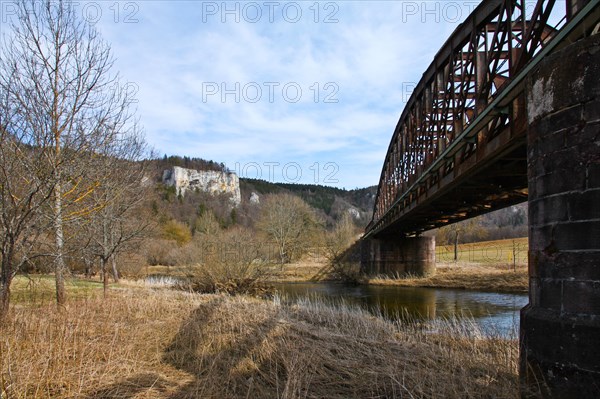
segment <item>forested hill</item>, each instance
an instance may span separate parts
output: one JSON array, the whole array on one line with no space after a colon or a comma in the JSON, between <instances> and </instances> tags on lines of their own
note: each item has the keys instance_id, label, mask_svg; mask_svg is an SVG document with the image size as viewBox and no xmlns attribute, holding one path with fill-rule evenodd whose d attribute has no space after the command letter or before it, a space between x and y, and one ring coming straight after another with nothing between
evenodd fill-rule
<instances>
[{"instance_id":1,"label":"forested hill","mask_svg":"<svg viewBox=\"0 0 600 399\"><path fill-rule=\"evenodd\" d=\"M374 203L377 186L373 186L361 189L347 190L329 186L306 184L274 183L263 180L240 178L240 186L243 197L248 197L253 191L260 196L268 194L286 192L296 195L300 197L315 209L321 210L327 215L337 219L341 213L353 208L360 212L362 218L367 224L370 219Z\"/></svg>"},{"instance_id":2,"label":"forested hill","mask_svg":"<svg viewBox=\"0 0 600 399\"><path fill-rule=\"evenodd\" d=\"M239 183L241 194L241 208L236 211L236 218L239 223L246 224L246 213L250 214L254 212L248 207L251 195L255 193L259 202L264 201L269 194L287 193L298 196L320 213L328 226L333 225L344 214L350 212L357 226L362 227L366 226L371 218L377 186L359 189L349 190L320 185L280 183L255 179L239 178ZM211 198L209 194L197 193L190 193L178 201L169 203L170 215L175 219L192 223L188 214L198 208L209 208L221 219L225 220L230 219L229 210L225 203L219 198ZM163 172L176 166L201 171L214 171L225 172L229 171L223 163L203 159L184 156L166 156L150 160L148 167L148 171L157 185L162 186ZM170 190L166 190L165 199L169 196Z\"/></svg>"},{"instance_id":3,"label":"forested hill","mask_svg":"<svg viewBox=\"0 0 600 399\"><path fill-rule=\"evenodd\" d=\"M328 226L332 226L345 213L351 212L358 227L365 227L371 219L377 186L348 190L323 185L280 183L256 179L240 178L239 183L241 193L242 207L236 211L237 222L251 225L253 208L249 206L251 194L256 193L259 202L263 202L268 194L290 193L301 198L320 213ZM437 235L440 243L452 241L456 231L460 231L461 241L477 241L487 239L499 239L526 236L527 230L527 204L522 204L484 215L474 219L456 224L431 233ZM186 220L199 208L209 208L216 214L223 224L233 223L229 209L220 198L213 198L206 194L191 193L184 199L170 204L172 218L185 221L189 224L193 224L193 220ZM161 182L163 170L177 166L198 170L228 171L223 163L197 158L174 156L166 156L152 161L151 169L157 182Z\"/></svg>"},{"instance_id":4,"label":"forested hill","mask_svg":"<svg viewBox=\"0 0 600 399\"><path fill-rule=\"evenodd\" d=\"M309 184L297 184L270 182L263 180L243 178L239 178L243 197L247 200L250 194L254 192L261 196L266 194L277 193L286 191L301 197L315 208L323 210L326 214L330 214L336 199L341 200L363 212L371 212L374 204L374 198L377 190L377 186L358 189L348 190L328 186ZM157 158L151 161L151 169L155 175L156 181L160 181L164 170L177 166L200 171L228 171L223 163L194 157L165 155L161 158Z\"/></svg>"}]
</instances>

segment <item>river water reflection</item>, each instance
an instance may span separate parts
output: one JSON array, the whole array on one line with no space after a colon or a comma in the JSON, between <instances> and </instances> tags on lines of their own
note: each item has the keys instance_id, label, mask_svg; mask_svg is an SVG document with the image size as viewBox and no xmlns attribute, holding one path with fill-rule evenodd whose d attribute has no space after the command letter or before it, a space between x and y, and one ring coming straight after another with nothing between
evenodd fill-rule
<instances>
[{"instance_id":1,"label":"river water reflection","mask_svg":"<svg viewBox=\"0 0 600 399\"><path fill-rule=\"evenodd\" d=\"M348 285L336 283L284 283L275 285L276 289L285 297L291 300L302 298L317 298L321 300L338 302L341 300L348 304L361 306L371 311L380 312L386 317L394 319L408 315L416 318L425 319L447 318L468 316L473 318L477 324L481 326L484 331L499 332L503 335L511 335L516 337L519 321L519 310L529 302L527 294L494 293L462 290L409 287L354 285Z\"/></svg>"}]
</instances>

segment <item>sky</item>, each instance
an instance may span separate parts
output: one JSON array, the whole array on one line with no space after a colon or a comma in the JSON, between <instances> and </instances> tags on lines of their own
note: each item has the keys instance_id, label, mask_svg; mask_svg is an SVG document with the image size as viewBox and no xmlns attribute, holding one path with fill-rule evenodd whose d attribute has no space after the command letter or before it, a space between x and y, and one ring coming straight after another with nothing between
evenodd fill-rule
<instances>
[{"instance_id":1,"label":"sky","mask_svg":"<svg viewBox=\"0 0 600 399\"><path fill-rule=\"evenodd\" d=\"M115 69L136 99L137 113L149 143L158 154L198 157L223 163L241 177L258 178L273 182L318 184L350 189L377 185L388 145L405 103L421 77L444 42L480 1L217 1L112 0L108 1L80 1L77 5L81 17L95 26L110 45L115 59ZM2 26L11 15L11 1L0 2Z\"/></svg>"}]
</instances>

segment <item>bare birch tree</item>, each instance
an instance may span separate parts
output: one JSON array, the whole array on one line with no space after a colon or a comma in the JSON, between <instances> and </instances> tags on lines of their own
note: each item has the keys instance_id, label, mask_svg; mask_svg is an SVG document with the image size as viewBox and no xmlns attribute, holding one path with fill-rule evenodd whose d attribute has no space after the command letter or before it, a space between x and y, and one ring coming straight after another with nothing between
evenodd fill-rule
<instances>
[{"instance_id":1,"label":"bare birch tree","mask_svg":"<svg viewBox=\"0 0 600 399\"><path fill-rule=\"evenodd\" d=\"M62 1L43 1L30 0L16 3L18 11L10 22L11 29L4 38L0 71L2 88L10 97L9 103L19 109L19 115L23 120L23 130L36 139L29 143L40 149L40 154L51 172L51 181L45 187L52 187L51 199L52 203L48 218L53 223L54 248L53 252L56 281L56 297L58 305L66 302L64 279L67 270L64 257L65 237L65 225L88 215L98 209L96 204L82 210L80 204L89 202L84 200L94 192L97 184L88 178L89 169L87 165L96 148L101 148L106 141L113 139L108 131L120 131L132 122L133 114L126 86L120 84L117 76L111 73L113 62L109 46L103 41L93 26L78 18L73 3Z\"/></svg>"}]
</instances>

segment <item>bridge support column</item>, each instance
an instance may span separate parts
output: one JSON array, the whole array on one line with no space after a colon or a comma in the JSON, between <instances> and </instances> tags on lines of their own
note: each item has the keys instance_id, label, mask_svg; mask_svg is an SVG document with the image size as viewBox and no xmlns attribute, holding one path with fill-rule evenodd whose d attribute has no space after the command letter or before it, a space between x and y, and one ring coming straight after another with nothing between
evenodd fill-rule
<instances>
[{"instance_id":1,"label":"bridge support column","mask_svg":"<svg viewBox=\"0 0 600 399\"><path fill-rule=\"evenodd\" d=\"M528 111L529 248L530 302L521 312L520 355L521 388L523 397L538 396L561 398L581 398L600 397L600 78L600 35L595 35L567 47L542 62L529 78L527 87Z\"/></svg>"},{"instance_id":2,"label":"bridge support column","mask_svg":"<svg viewBox=\"0 0 600 399\"><path fill-rule=\"evenodd\" d=\"M435 273L435 237L387 237L383 238L362 240L361 247L361 270L364 274L375 275L381 274L391 276L413 275L418 276L423 276Z\"/></svg>"}]
</instances>

